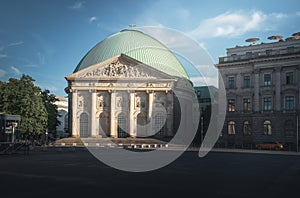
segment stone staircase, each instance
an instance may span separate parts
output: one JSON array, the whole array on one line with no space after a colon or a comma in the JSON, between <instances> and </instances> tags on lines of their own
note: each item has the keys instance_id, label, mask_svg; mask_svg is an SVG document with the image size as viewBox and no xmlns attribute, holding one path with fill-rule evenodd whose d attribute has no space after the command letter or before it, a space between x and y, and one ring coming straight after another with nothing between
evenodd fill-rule
<instances>
[{"instance_id":1,"label":"stone staircase","mask_svg":"<svg viewBox=\"0 0 300 198\"><path fill-rule=\"evenodd\" d=\"M72 138L65 138L57 140L56 141L51 143L50 146L61 146L72 147L77 146L75 147L86 146L119 146L123 147L142 148L151 148L162 147L166 146L168 142L163 140L160 140L152 138L76 138L70 137Z\"/></svg>"}]
</instances>

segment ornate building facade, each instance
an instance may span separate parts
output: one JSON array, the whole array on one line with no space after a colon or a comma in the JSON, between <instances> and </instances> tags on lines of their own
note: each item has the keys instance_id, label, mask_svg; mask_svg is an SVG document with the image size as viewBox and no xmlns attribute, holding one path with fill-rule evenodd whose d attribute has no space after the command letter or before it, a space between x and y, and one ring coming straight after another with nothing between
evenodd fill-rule
<instances>
[{"instance_id":1,"label":"ornate building facade","mask_svg":"<svg viewBox=\"0 0 300 198\"><path fill-rule=\"evenodd\" d=\"M227 49L227 57L219 57L219 62L216 66L219 70L222 76L226 88L227 106L227 113L222 134L218 142L227 145L251 145L267 141L279 141L290 147L296 146L299 128L298 121L299 123L300 81L300 39L289 40L245 46L239 46Z\"/></svg>"},{"instance_id":2,"label":"ornate building facade","mask_svg":"<svg viewBox=\"0 0 300 198\"><path fill-rule=\"evenodd\" d=\"M177 114L175 114L178 101L178 96L182 98L187 108L192 110L193 106L191 100L193 93L192 84L182 66L172 53L158 41L151 37L137 30L123 30L99 43L87 53L76 68L73 74L66 76L68 83L67 91L69 98L69 127L73 137L111 137L115 138L136 137L149 137L153 136L160 137L173 136L175 133ZM175 88L180 96L174 94Z\"/></svg>"}]
</instances>

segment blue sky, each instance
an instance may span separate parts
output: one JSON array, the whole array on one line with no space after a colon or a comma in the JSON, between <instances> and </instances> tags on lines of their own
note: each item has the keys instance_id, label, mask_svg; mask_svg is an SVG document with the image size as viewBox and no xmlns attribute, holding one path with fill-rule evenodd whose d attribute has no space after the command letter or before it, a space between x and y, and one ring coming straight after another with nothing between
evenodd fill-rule
<instances>
[{"instance_id":1,"label":"blue sky","mask_svg":"<svg viewBox=\"0 0 300 198\"><path fill-rule=\"evenodd\" d=\"M109 36L123 29L128 28L128 24L135 23L137 27L150 26L155 26L171 28L184 33L199 43L211 56L215 64L218 60L218 56L226 56L226 48L233 47L237 45L249 45L244 40L251 37L259 37L261 42L272 42L266 38L272 35L281 35L285 38L296 32L300 31L300 5L298 0L272 1L253 0L249 1L212 0L208 1L190 0L181 1L177 0L164 1L146 0L109 1L87 0L0 0L0 80L5 81L12 77L19 78L23 72L33 77L42 89L48 89L56 95L66 95L64 89L67 85L65 76L72 73L80 60L94 45Z\"/></svg>"}]
</instances>

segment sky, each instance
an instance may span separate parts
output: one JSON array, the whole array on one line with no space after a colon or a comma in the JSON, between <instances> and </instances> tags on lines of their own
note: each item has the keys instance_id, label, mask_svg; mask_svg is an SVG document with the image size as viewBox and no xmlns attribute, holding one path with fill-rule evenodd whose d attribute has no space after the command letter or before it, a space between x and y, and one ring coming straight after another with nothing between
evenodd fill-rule
<instances>
[{"instance_id":1,"label":"sky","mask_svg":"<svg viewBox=\"0 0 300 198\"><path fill-rule=\"evenodd\" d=\"M226 49L240 45L250 45L244 41L252 37L259 37L261 42L274 42L266 38L273 35L280 35L284 38L290 37L294 33L300 31L300 5L298 0L254 0L250 1L216 0L203 1L195 0L165 0L161 1L153 0L64 0L0 0L0 81L6 81L10 78L18 78L23 74L29 75L35 79L35 84L43 89L47 89L56 95L65 96L64 88L68 85L64 77L72 73L83 56L96 44L109 36L129 27L128 25L132 23L136 24L136 28L151 26L168 28L178 31L194 40L210 55L214 64L218 63L218 57L226 55Z\"/></svg>"}]
</instances>

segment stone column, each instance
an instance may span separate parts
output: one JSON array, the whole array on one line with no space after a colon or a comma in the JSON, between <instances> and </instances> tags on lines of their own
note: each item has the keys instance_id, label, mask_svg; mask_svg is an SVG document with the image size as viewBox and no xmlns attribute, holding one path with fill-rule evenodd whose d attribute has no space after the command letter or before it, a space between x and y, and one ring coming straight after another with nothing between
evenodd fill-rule
<instances>
[{"instance_id":1,"label":"stone column","mask_svg":"<svg viewBox=\"0 0 300 198\"><path fill-rule=\"evenodd\" d=\"M259 70L255 70L254 73L254 97L253 106L254 104L253 108L255 112L258 112L259 110L259 92L260 88L259 83Z\"/></svg>"},{"instance_id":2,"label":"stone column","mask_svg":"<svg viewBox=\"0 0 300 198\"><path fill-rule=\"evenodd\" d=\"M280 111L281 109L281 73L280 68L276 68L275 75L275 111Z\"/></svg>"},{"instance_id":3,"label":"stone column","mask_svg":"<svg viewBox=\"0 0 300 198\"><path fill-rule=\"evenodd\" d=\"M77 108L78 104L77 103L78 97L77 90L72 90L72 136L75 137L79 137L79 132L77 126L78 121L77 118Z\"/></svg>"},{"instance_id":4,"label":"stone column","mask_svg":"<svg viewBox=\"0 0 300 198\"><path fill-rule=\"evenodd\" d=\"M153 106L154 96L154 92L152 91L148 93L148 113L147 120L148 118L148 123L150 123L148 129L148 134L152 134L152 121L153 123L152 116Z\"/></svg>"},{"instance_id":5,"label":"stone column","mask_svg":"<svg viewBox=\"0 0 300 198\"><path fill-rule=\"evenodd\" d=\"M91 118L90 123L91 135L92 137L96 137L97 136L96 125L96 102L97 94L95 89L93 92L92 90L91 97L91 107L90 105L91 110L90 113L91 111L91 116L90 116Z\"/></svg>"},{"instance_id":6,"label":"stone column","mask_svg":"<svg viewBox=\"0 0 300 198\"><path fill-rule=\"evenodd\" d=\"M111 97L110 104L110 136L116 138L117 136L117 129L116 125L115 112L115 100L116 94L113 90L111 93L110 99Z\"/></svg>"},{"instance_id":7,"label":"stone column","mask_svg":"<svg viewBox=\"0 0 300 198\"><path fill-rule=\"evenodd\" d=\"M129 131L130 137L136 137L137 133L136 135L136 128L134 116L135 99L135 94L134 92L130 92L130 97L129 97L130 102L129 115Z\"/></svg>"}]
</instances>

